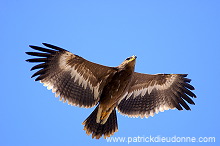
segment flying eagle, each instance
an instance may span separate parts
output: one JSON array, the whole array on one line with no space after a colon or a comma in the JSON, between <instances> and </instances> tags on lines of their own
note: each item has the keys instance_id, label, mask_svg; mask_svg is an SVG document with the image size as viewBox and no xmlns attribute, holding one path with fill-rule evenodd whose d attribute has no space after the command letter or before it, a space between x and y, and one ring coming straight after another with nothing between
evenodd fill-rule
<instances>
[{"instance_id":1,"label":"flying eagle","mask_svg":"<svg viewBox=\"0 0 220 146\"><path fill-rule=\"evenodd\" d=\"M183 110L183 108L190 111L190 108L186 102L190 104L195 104L191 98L196 98L196 95L189 90L194 90L193 86L189 84L191 80L186 78L187 74L155 74L153 75L134 72L136 56L127 57L118 67L111 67L105 66L91 62L62 48L44 43L42 44L48 48L44 48L30 45L32 49L37 50L42 52L25 52L29 55L36 56L40 58L29 59L25 61L32 62L40 62L42 63L31 68L31 70L40 69L32 75L32 77L39 76L34 80L42 83L54 92L56 97L60 96L60 100L72 105L86 108L90 108L97 105L95 109L83 123L84 129L88 135L92 134L92 138L98 139L104 135L104 138L109 137L118 131L118 127L116 113L116 109L122 114L131 117L145 117L154 116L155 113L162 112L169 109L174 109Z\"/></svg>"}]
</instances>

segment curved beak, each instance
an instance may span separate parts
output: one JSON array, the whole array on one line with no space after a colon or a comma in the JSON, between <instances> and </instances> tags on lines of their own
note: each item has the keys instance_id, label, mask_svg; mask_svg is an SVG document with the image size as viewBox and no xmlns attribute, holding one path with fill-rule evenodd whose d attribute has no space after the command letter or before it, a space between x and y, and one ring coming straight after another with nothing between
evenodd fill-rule
<instances>
[{"instance_id":1,"label":"curved beak","mask_svg":"<svg viewBox=\"0 0 220 146\"><path fill-rule=\"evenodd\" d=\"M132 58L136 59L138 57L135 55L133 55Z\"/></svg>"},{"instance_id":2,"label":"curved beak","mask_svg":"<svg viewBox=\"0 0 220 146\"><path fill-rule=\"evenodd\" d=\"M131 61L135 60L137 57L136 55L133 55Z\"/></svg>"}]
</instances>

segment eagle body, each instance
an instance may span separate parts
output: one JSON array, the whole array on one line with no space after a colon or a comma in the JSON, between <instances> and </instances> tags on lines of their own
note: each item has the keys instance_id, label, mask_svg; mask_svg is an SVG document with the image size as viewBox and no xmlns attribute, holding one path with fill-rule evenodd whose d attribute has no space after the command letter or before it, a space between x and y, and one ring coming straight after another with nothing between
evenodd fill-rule
<instances>
[{"instance_id":1,"label":"eagle body","mask_svg":"<svg viewBox=\"0 0 220 146\"><path fill-rule=\"evenodd\" d=\"M132 75L134 71L134 63L135 61L127 63L125 66L120 66L116 68L115 67L116 73L115 71L109 80L108 78L109 82L104 87L102 93L100 97L100 103L96 122L99 123L104 124L108 118L112 111L117 105L121 98L123 98L123 94L124 96L128 90L129 86L131 82Z\"/></svg>"},{"instance_id":2,"label":"eagle body","mask_svg":"<svg viewBox=\"0 0 220 146\"><path fill-rule=\"evenodd\" d=\"M46 48L35 46L29 46L33 49L41 52L25 52L29 55L38 57L36 58L25 60L29 62L36 62L40 64L34 66L30 69L33 70L38 69L38 71L31 76L33 77L38 76L34 81L39 81L42 83L54 92L56 97L60 97L60 100L74 106L89 108L96 106L95 110L93 111L83 123L84 129L88 135L92 134L92 138L98 139L103 136L105 138L110 136L119 130L118 129L116 110L117 110L122 114L131 117L145 117L154 116L155 113L162 112L169 109L190 110L190 108L187 103L191 104L195 104L191 98L196 98L196 95L190 90L194 90L194 88L190 83L190 79L186 78L187 74L155 74L153 75L134 72L136 60L136 56L127 57L118 67L111 67L105 66L91 62L62 48L50 44L42 43Z\"/></svg>"}]
</instances>

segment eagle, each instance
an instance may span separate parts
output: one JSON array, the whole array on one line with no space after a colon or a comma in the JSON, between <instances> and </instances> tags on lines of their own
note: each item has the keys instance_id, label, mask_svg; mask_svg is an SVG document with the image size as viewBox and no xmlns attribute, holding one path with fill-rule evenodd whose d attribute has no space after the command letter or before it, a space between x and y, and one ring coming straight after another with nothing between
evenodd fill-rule
<instances>
[{"instance_id":1,"label":"eagle","mask_svg":"<svg viewBox=\"0 0 220 146\"><path fill-rule=\"evenodd\" d=\"M74 106L89 108L96 106L94 110L82 124L84 125L84 129L88 135L92 134L92 138L109 137L119 130L117 122L116 109L123 115L130 117L140 117L142 118L152 116L156 113L171 109L185 110L191 110L188 104L195 104L192 99L197 97L191 90L195 89L190 83L191 80L187 78L187 74L146 74L135 72L135 64L137 57L134 55L125 59L118 67L110 67L94 63L87 60L62 48L49 44L43 42L44 47L29 45L33 49L38 51L25 53L32 56L38 56L35 58L25 60L28 62L41 63L32 67L31 70L39 69L31 76L33 77L38 76L35 80L41 83L54 93L56 97L60 97L60 100Z\"/></svg>"}]
</instances>

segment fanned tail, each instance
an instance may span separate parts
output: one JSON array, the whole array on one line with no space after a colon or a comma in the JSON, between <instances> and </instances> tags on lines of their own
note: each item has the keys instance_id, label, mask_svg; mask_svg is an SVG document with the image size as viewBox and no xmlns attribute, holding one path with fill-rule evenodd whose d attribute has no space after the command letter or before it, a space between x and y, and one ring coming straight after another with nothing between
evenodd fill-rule
<instances>
[{"instance_id":1,"label":"fanned tail","mask_svg":"<svg viewBox=\"0 0 220 146\"><path fill-rule=\"evenodd\" d=\"M82 124L85 125L84 128L84 129L88 135L92 134L92 138L94 138L99 139L103 134L104 138L109 137L114 134L114 133L118 131L117 118L116 114L116 110L114 109L108 118L109 119L105 122L107 123L101 124L96 122L97 114L99 105L96 108Z\"/></svg>"}]
</instances>

